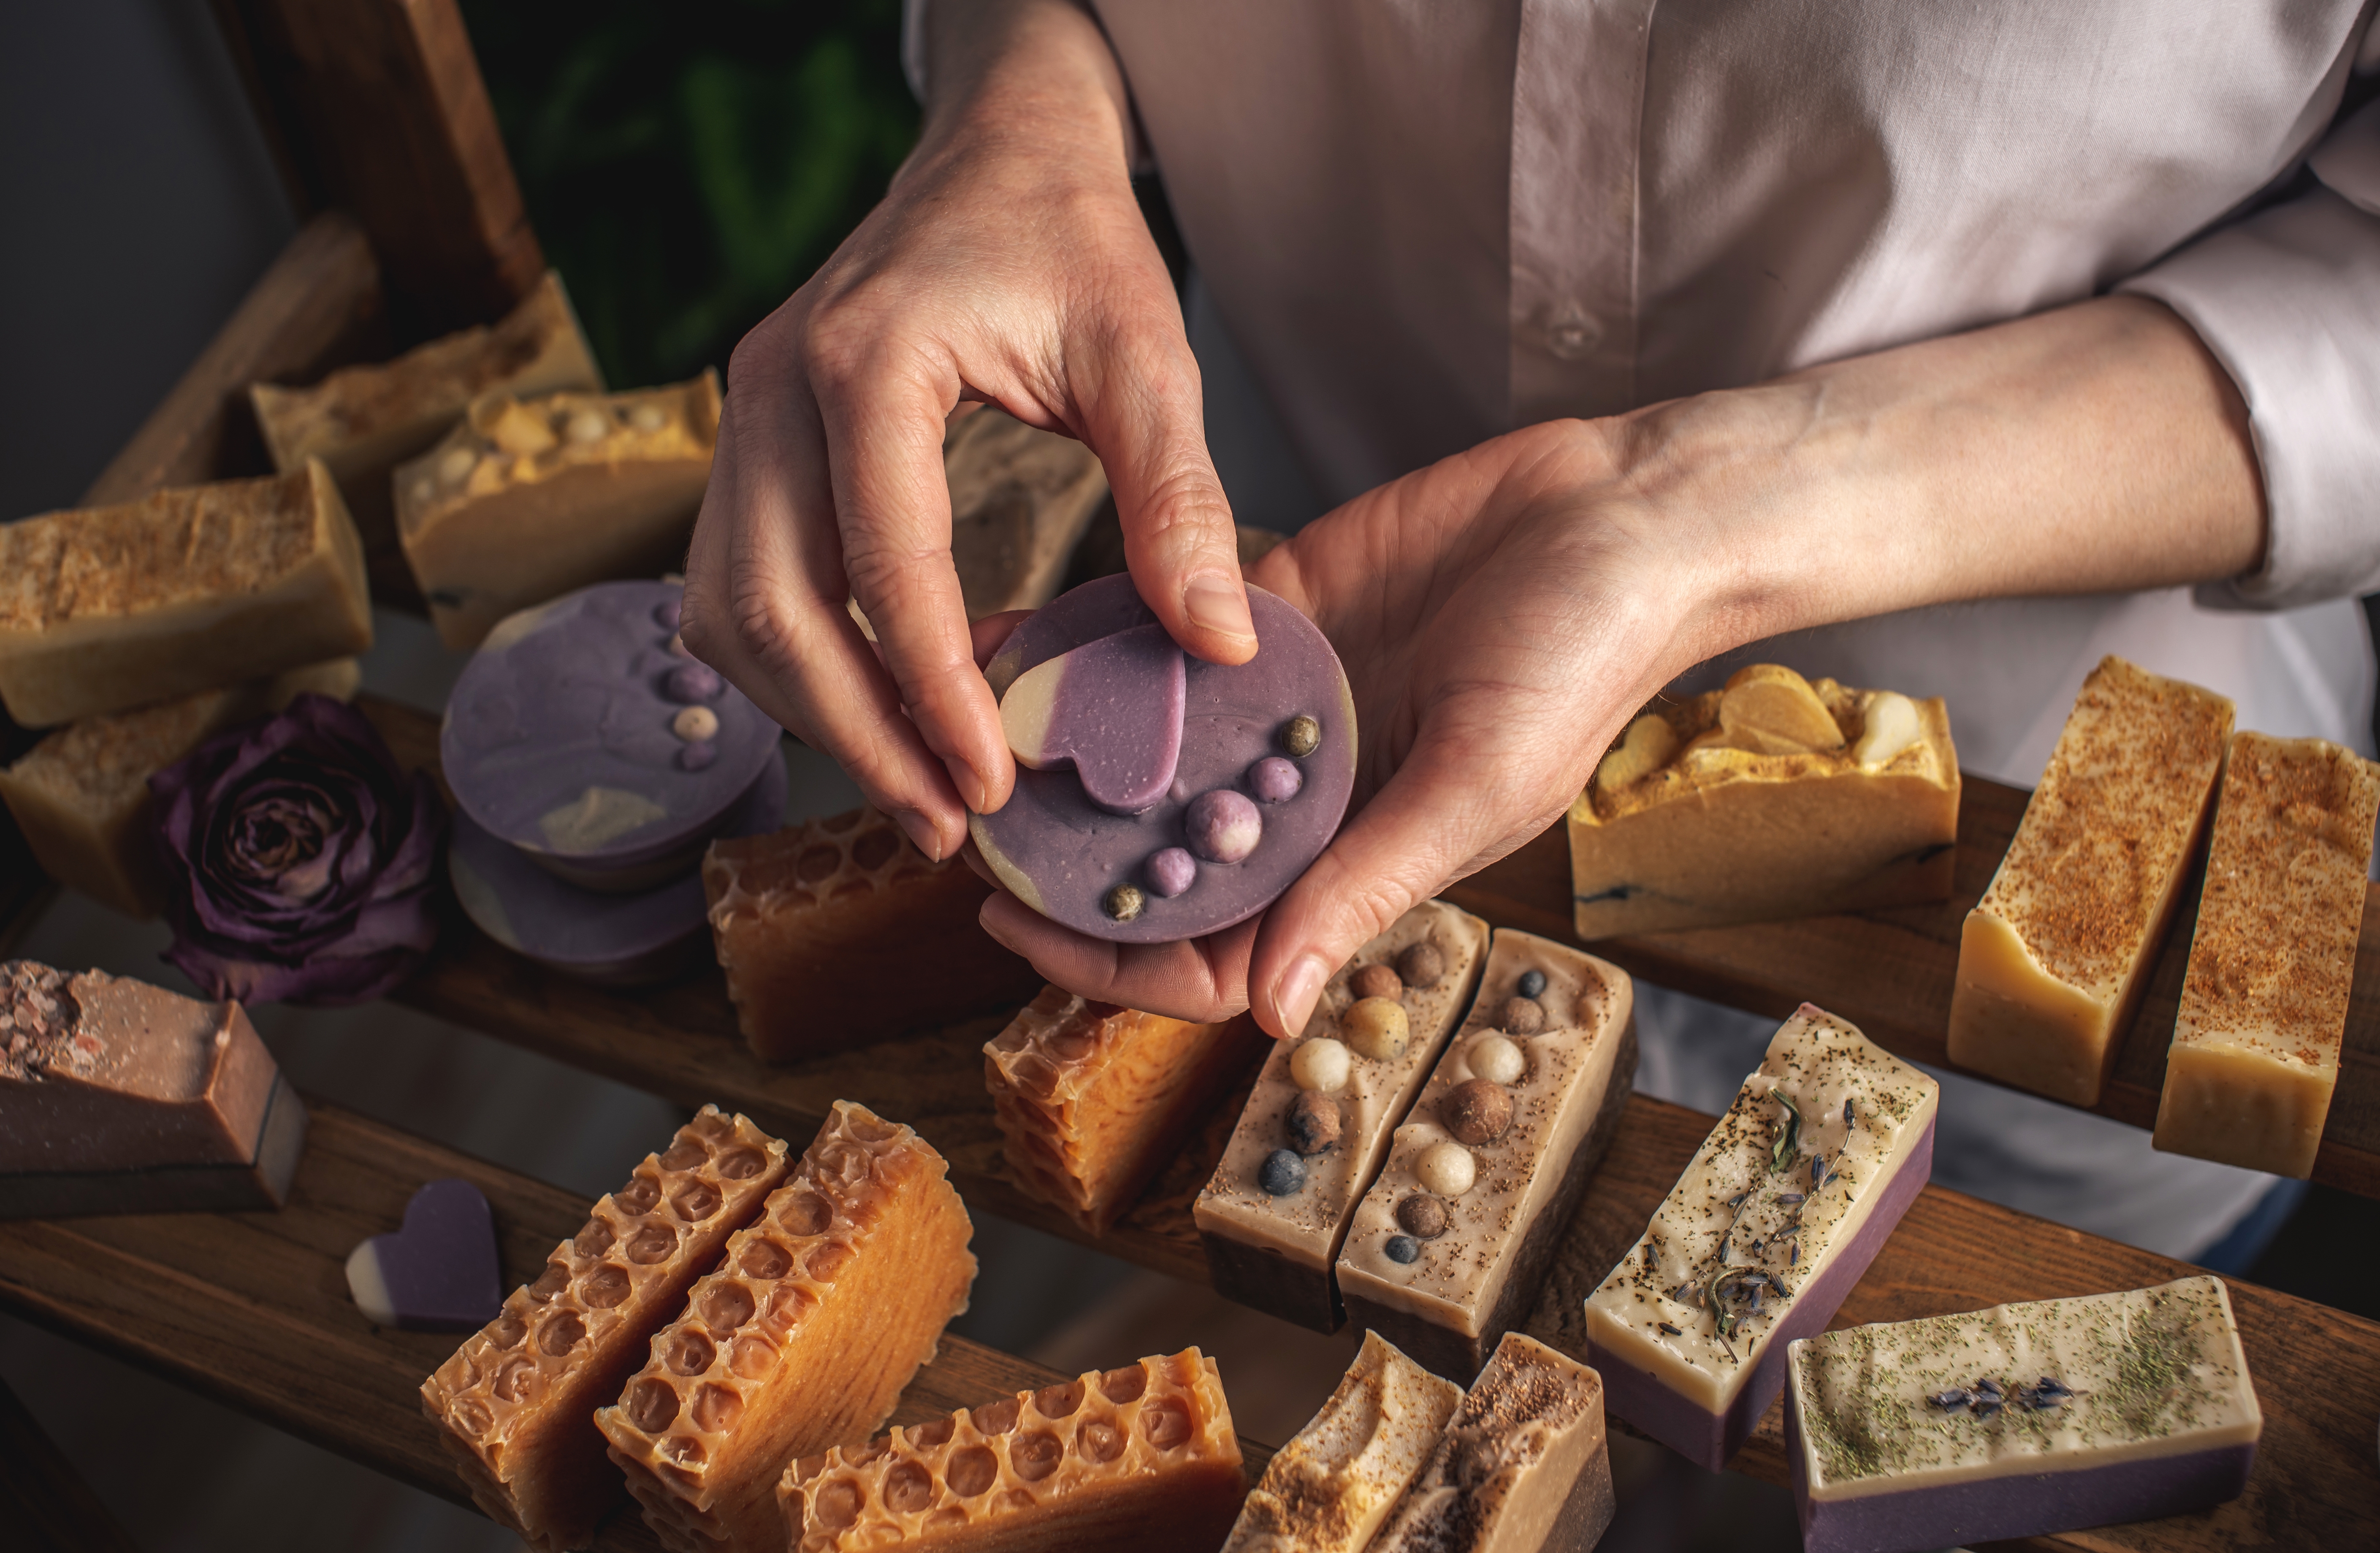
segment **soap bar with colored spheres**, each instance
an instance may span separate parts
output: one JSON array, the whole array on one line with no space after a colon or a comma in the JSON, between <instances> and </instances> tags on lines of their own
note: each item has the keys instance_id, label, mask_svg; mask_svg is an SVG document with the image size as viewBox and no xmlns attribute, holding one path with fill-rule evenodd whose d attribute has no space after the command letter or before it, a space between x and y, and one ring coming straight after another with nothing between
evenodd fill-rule
<instances>
[{"instance_id":1,"label":"soap bar with colored spheres","mask_svg":"<svg viewBox=\"0 0 2380 1553\"><path fill-rule=\"evenodd\" d=\"M939 1553L1007 1553L1041 1547L1093 1553L1212 1553L1245 1489L1241 1452L1215 1362L1192 1349L958 1411L856 1447L838 1449L794 1462L779 1488L792 1553L844 1553L859 1549L932 1549Z\"/></svg>"},{"instance_id":2,"label":"soap bar with colored spheres","mask_svg":"<svg viewBox=\"0 0 2380 1553\"><path fill-rule=\"evenodd\" d=\"M237 1002L208 1003L101 972L67 973L32 961L0 961L0 1219L104 1214L272 1209L285 1202L304 1144L307 1112Z\"/></svg>"},{"instance_id":3,"label":"soap bar with colored spheres","mask_svg":"<svg viewBox=\"0 0 2380 1553\"><path fill-rule=\"evenodd\" d=\"M1336 1270L1351 1320L1379 1331L1434 1371L1463 1381L1477 1374L1505 1333L1524 1321L1541 1292L1544 1271L1624 1112L1637 1061L1633 980L1617 967L1575 949L1511 929L1495 930L1479 998L1395 1134L1390 1158L1354 1214Z\"/></svg>"},{"instance_id":4,"label":"soap bar with colored spheres","mask_svg":"<svg viewBox=\"0 0 2380 1553\"><path fill-rule=\"evenodd\" d=\"M684 1314L652 1341L650 1361L595 1418L650 1528L672 1553L775 1553L786 1544L774 1491L789 1462L839 1445L858 1446L880 1427L916 1371L935 1354L945 1325L965 1308L976 1268L969 1220L939 1155L908 1127L888 1122L852 1102L839 1101L799 1163L752 1223L729 1240L721 1267L694 1286Z\"/></svg>"},{"instance_id":5,"label":"soap bar with colored spheres","mask_svg":"<svg viewBox=\"0 0 2380 1553\"><path fill-rule=\"evenodd\" d=\"M1362 1553L1407 1486L1436 1454L1443 1432L1463 1397L1462 1388L1422 1368L1376 1331L1366 1331L1358 1356L1317 1415L1269 1461L1262 1479L1244 1504L1222 1553Z\"/></svg>"},{"instance_id":6,"label":"soap bar with colored spheres","mask_svg":"<svg viewBox=\"0 0 2380 1553\"><path fill-rule=\"evenodd\" d=\"M1708 1470L1718 1471L1753 1430L1784 1380L1786 1343L1822 1331L1929 1178L1939 1087L1930 1076L1875 1047L1854 1027L1805 1003L1785 1025L1637 1242L1585 1304L1589 1362L1602 1374L1613 1413Z\"/></svg>"},{"instance_id":7,"label":"soap bar with colored spheres","mask_svg":"<svg viewBox=\"0 0 2380 1553\"><path fill-rule=\"evenodd\" d=\"M2245 1489L2262 1419L2224 1283L2204 1275L2133 1292L1997 1306L1978 1312L1851 1328L1791 1343L1785 1443L1807 1553L1897 1553L2068 1532L2180 1514L2232 1500Z\"/></svg>"},{"instance_id":8,"label":"soap bar with colored spheres","mask_svg":"<svg viewBox=\"0 0 2380 1553\"><path fill-rule=\"evenodd\" d=\"M748 1224L788 1171L788 1146L738 1117L707 1105L660 1154L647 1156L622 1188L597 1202L585 1226L554 1249L539 1279L510 1294L501 1313L421 1384L421 1407L480 1510L545 1553L585 1547L624 1490L591 1417L595 1409L616 1399L629 1374L646 1361L653 1333L680 1314L689 1285L714 1266L729 1235Z\"/></svg>"},{"instance_id":9,"label":"soap bar with colored spheres","mask_svg":"<svg viewBox=\"0 0 2380 1553\"><path fill-rule=\"evenodd\" d=\"M1434 899L1410 909L1330 977L1299 1038L1275 1044L1211 1178L1192 1210L1218 1292L1242 1304L1319 1331L1335 1331L1345 1318L1333 1270L1349 1221L1441 1048L1472 1002L1489 945L1487 923Z\"/></svg>"},{"instance_id":10,"label":"soap bar with colored spheres","mask_svg":"<svg viewBox=\"0 0 2380 1553\"><path fill-rule=\"evenodd\" d=\"M1243 1074L1267 1041L1250 1015L1203 1025L1084 1000L1057 987L1048 987L982 1049L1008 1171L1026 1193L1058 1207L1089 1234L1103 1234L1135 1202L1144 1186L1173 1155L1212 1100Z\"/></svg>"},{"instance_id":11,"label":"soap bar with colored spheres","mask_svg":"<svg viewBox=\"0 0 2380 1553\"><path fill-rule=\"evenodd\" d=\"M2089 674L1998 871L1963 927L1947 1039L1950 1061L2003 1083L2083 1108L2096 1105L2161 946L2213 800L2233 721L2232 702L2196 686L2147 673L2110 656Z\"/></svg>"},{"instance_id":12,"label":"soap bar with colored spheres","mask_svg":"<svg viewBox=\"0 0 2380 1553\"><path fill-rule=\"evenodd\" d=\"M2326 741L2240 734L2232 738L2154 1137L2157 1148L2301 1179L2311 1176L2336 1085L2350 997L2380 793L2380 767Z\"/></svg>"},{"instance_id":13,"label":"soap bar with colored spheres","mask_svg":"<svg viewBox=\"0 0 2380 1553\"><path fill-rule=\"evenodd\" d=\"M1022 768L1008 803L969 821L976 846L1001 883L1031 909L1085 935L1120 942L1169 942L1220 930L1261 911L1294 881L1334 835L1352 793L1356 747L1354 707L1343 671L1321 632L1293 607L1256 587L1247 590L1259 649L1250 662L1232 668L1188 658L1173 648L1125 574L1078 586L1020 624L985 669Z\"/></svg>"},{"instance_id":14,"label":"soap bar with colored spheres","mask_svg":"<svg viewBox=\"0 0 2380 1553\"><path fill-rule=\"evenodd\" d=\"M1648 710L1631 723L1569 813L1576 933L1583 939L1785 918L1943 899L1950 892L1961 779L1944 704L1885 690L1854 690L1823 678L1814 684L1779 664L1756 664L1736 672L1724 689Z\"/></svg>"}]
</instances>

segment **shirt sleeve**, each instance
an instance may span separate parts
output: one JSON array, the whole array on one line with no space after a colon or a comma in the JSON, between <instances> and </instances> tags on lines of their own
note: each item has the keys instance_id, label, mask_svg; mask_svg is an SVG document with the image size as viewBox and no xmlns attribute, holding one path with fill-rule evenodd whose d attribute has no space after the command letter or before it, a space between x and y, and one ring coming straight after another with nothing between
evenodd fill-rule
<instances>
[{"instance_id":1,"label":"shirt sleeve","mask_svg":"<svg viewBox=\"0 0 2380 1553\"><path fill-rule=\"evenodd\" d=\"M2162 301L2187 321L2233 378L2248 407L2266 495L2268 548L2257 572L2198 588L2199 602L2212 608L2271 610L2380 590L2380 103L2373 103L2335 127L2308 161L2313 185L2304 192L2208 235L2117 287Z\"/></svg>"},{"instance_id":2,"label":"shirt sleeve","mask_svg":"<svg viewBox=\"0 0 2380 1553\"><path fill-rule=\"evenodd\" d=\"M926 16L930 0L903 0L903 18L901 46L901 61L905 78L915 98L922 104L927 97Z\"/></svg>"}]
</instances>

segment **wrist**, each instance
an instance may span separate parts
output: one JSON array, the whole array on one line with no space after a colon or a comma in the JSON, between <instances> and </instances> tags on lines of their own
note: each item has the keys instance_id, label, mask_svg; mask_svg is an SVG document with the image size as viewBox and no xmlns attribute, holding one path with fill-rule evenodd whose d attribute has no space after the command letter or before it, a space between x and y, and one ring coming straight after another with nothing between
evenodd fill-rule
<instances>
[{"instance_id":1,"label":"wrist","mask_svg":"<svg viewBox=\"0 0 2380 1553\"><path fill-rule=\"evenodd\" d=\"M927 103L917 162L955 146L1015 144L1046 155L1072 151L1111 163L1121 176L1128 167L1130 108L1121 67L1096 20L1077 0L941 0L927 11Z\"/></svg>"}]
</instances>

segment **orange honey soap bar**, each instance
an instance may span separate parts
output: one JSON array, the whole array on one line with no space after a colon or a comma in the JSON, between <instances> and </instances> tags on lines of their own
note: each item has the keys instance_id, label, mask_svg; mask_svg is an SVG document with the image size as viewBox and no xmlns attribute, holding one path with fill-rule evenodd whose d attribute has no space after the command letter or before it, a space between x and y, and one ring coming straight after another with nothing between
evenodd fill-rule
<instances>
[{"instance_id":1,"label":"orange honey soap bar","mask_svg":"<svg viewBox=\"0 0 2380 1553\"><path fill-rule=\"evenodd\" d=\"M840 1100L814 1141L755 1222L730 1239L721 1268L694 1286L684 1314L652 1341L650 1361L595 1418L655 1535L675 1553L779 1550L786 1539L774 1492L789 1462L836 1446L858 1446L880 1427L916 1371L933 1357L947 1322L965 1309L976 1269L969 1220L939 1155L911 1130Z\"/></svg>"},{"instance_id":2,"label":"orange honey soap bar","mask_svg":"<svg viewBox=\"0 0 2380 1553\"><path fill-rule=\"evenodd\" d=\"M2301 1179L2311 1175L2338 1077L2380 798L2380 767L2326 741L2241 734L2232 738L2154 1139L2157 1148Z\"/></svg>"},{"instance_id":3,"label":"orange honey soap bar","mask_svg":"<svg viewBox=\"0 0 2380 1553\"><path fill-rule=\"evenodd\" d=\"M1951 1062L2004 1083L2081 1107L2096 1104L2168 926L2210 806L2234 720L2231 701L2194 686L2155 675L2111 655L2088 675L2000 867L1963 928L1948 1035Z\"/></svg>"},{"instance_id":4,"label":"orange honey soap bar","mask_svg":"<svg viewBox=\"0 0 2380 1553\"><path fill-rule=\"evenodd\" d=\"M372 644L372 629L360 542L337 490L319 464L281 476L164 490L122 505L56 513L0 526L0 696L15 721L32 728L114 713L362 651Z\"/></svg>"},{"instance_id":5,"label":"orange honey soap bar","mask_svg":"<svg viewBox=\"0 0 2380 1553\"><path fill-rule=\"evenodd\" d=\"M1049 986L985 1049L987 1083L993 1098L1008 1170L1028 1193L1057 1207L1090 1234L1103 1234L1128 1207L1218 1095L1227 1088L1268 1043L1250 1015L1207 1025L1090 1001Z\"/></svg>"},{"instance_id":6,"label":"orange honey soap bar","mask_svg":"<svg viewBox=\"0 0 2380 1553\"><path fill-rule=\"evenodd\" d=\"M783 1520L794 1553L831 1553L891 1547L982 1553L1048 1547L1095 1553L1211 1553L1230 1524L1244 1490L1241 1452L1215 1363L1194 1348L969 1409L793 1463L779 1488Z\"/></svg>"},{"instance_id":7,"label":"orange honey soap bar","mask_svg":"<svg viewBox=\"0 0 2380 1553\"><path fill-rule=\"evenodd\" d=\"M621 1190L600 1200L578 1234L558 1245L539 1280L514 1292L496 1321L467 1341L420 1388L421 1404L475 1501L487 1514L546 1553L588 1547L601 1520L623 1494L591 1413L617 1397L626 1377L646 1361L652 1334L680 1313L688 1286L715 1265L729 1235L750 1221L789 1170L788 1147L746 1120L707 1105L659 1155L648 1156Z\"/></svg>"},{"instance_id":8,"label":"orange honey soap bar","mask_svg":"<svg viewBox=\"0 0 2380 1553\"><path fill-rule=\"evenodd\" d=\"M788 1062L1025 1002L1044 984L1028 964L983 932L977 915L991 890L956 858L929 861L890 818L870 806L756 837L717 841L709 848L702 869L715 948L745 1039L763 1062Z\"/></svg>"}]
</instances>

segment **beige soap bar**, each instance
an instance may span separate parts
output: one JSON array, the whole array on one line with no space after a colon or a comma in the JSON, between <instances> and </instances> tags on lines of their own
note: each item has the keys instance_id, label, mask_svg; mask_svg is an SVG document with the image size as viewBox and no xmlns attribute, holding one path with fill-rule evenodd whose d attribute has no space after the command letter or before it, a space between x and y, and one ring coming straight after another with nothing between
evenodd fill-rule
<instances>
[{"instance_id":1,"label":"beige soap bar","mask_svg":"<svg viewBox=\"0 0 2380 1553\"><path fill-rule=\"evenodd\" d=\"M1222 1553L1362 1553L1399 1498L1433 1455L1463 1395L1462 1388L1424 1369L1377 1332L1366 1330L1359 1354L1320 1412L1269 1462L1263 1478L1244 1504Z\"/></svg>"},{"instance_id":2,"label":"beige soap bar","mask_svg":"<svg viewBox=\"0 0 2380 1553\"><path fill-rule=\"evenodd\" d=\"M395 471L395 485L399 540L443 639L450 648L475 648L503 617L594 582L657 574L680 566L710 474L721 405L717 375L708 371L686 383L615 394L559 393L524 400L501 392L474 400L465 419L438 444Z\"/></svg>"},{"instance_id":3,"label":"beige soap bar","mask_svg":"<svg viewBox=\"0 0 2380 1553\"><path fill-rule=\"evenodd\" d=\"M2111 655L2088 675L2002 864L1963 928L1948 1036L1951 1062L2007 1084L2081 1107L2095 1106L2164 938L2211 803L2234 720L2231 701L2194 686L2157 676Z\"/></svg>"},{"instance_id":4,"label":"beige soap bar","mask_svg":"<svg viewBox=\"0 0 2380 1553\"><path fill-rule=\"evenodd\" d=\"M1951 887L1961 779L1944 702L1804 679L1791 669L1764 663L1739 670L1723 689L1652 709L1631 723L1569 813L1576 933L1585 939L1852 911L1947 898Z\"/></svg>"},{"instance_id":5,"label":"beige soap bar","mask_svg":"<svg viewBox=\"0 0 2380 1553\"><path fill-rule=\"evenodd\" d=\"M837 1446L859 1446L880 1427L916 1371L933 1357L947 1322L965 1308L976 1268L968 1215L946 1178L945 1161L909 1127L885 1122L857 1104L840 1100L800 1161L753 1223L730 1239L722 1267L695 1286L683 1315L652 1341L650 1361L595 1418L650 1528L672 1553L776 1553L786 1542L774 1491L790 1461Z\"/></svg>"},{"instance_id":6,"label":"beige soap bar","mask_svg":"<svg viewBox=\"0 0 2380 1553\"><path fill-rule=\"evenodd\" d=\"M1073 552L1109 490L1098 455L1072 438L1027 426L989 406L955 421L945 440L944 460L952 509L952 552L969 619L1046 604L1058 591Z\"/></svg>"},{"instance_id":7,"label":"beige soap bar","mask_svg":"<svg viewBox=\"0 0 2380 1553\"><path fill-rule=\"evenodd\" d=\"M375 552L395 541L389 478L396 466L439 441L480 394L501 390L526 396L564 390L601 393L604 382L556 273L552 271L500 323L464 330L423 345L388 362L341 369L310 388L252 384L250 401L275 467L286 472L315 457L325 463Z\"/></svg>"},{"instance_id":8,"label":"beige soap bar","mask_svg":"<svg viewBox=\"0 0 2380 1553\"><path fill-rule=\"evenodd\" d=\"M2380 767L2328 742L2242 733L2232 738L2154 1139L2155 1147L2300 1179L2311 1175L2338 1076L2380 800Z\"/></svg>"},{"instance_id":9,"label":"beige soap bar","mask_svg":"<svg viewBox=\"0 0 2380 1553\"><path fill-rule=\"evenodd\" d=\"M363 651L373 639L361 549L337 490L319 464L285 475L165 490L123 505L56 513L0 526L0 698L17 722L38 728L116 712Z\"/></svg>"},{"instance_id":10,"label":"beige soap bar","mask_svg":"<svg viewBox=\"0 0 2380 1553\"><path fill-rule=\"evenodd\" d=\"M1038 1547L1092 1553L1211 1553L1241 1498L1242 1456L1215 1362L1193 1348L957 1412L874 1440L798 1461L789 1468L779 1489L783 1522L795 1553L854 1553L860 1549L933 1549L940 1553L1009 1553Z\"/></svg>"},{"instance_id":11,"label":"beige soap bar","mask_svg":"<svg viewBox=\"0 0 2380 1553\"><path fill-rule=\"evenodd\" d=\"M186 758L211 736L239 722L284 708L300 693L317 693L350 700L360 680L358 661L348 657L127 712L80 721L52 734L0 773L0 794L37 860L52 878L131 916L154 916L160 908L161 885L147 834L152 807L148 778Z\"/></svg>"}]
</instances>

